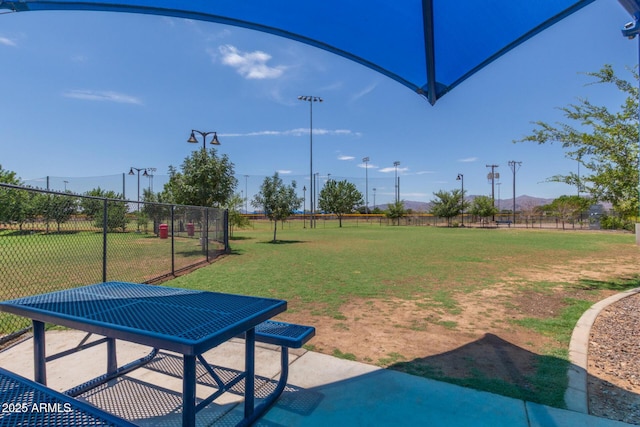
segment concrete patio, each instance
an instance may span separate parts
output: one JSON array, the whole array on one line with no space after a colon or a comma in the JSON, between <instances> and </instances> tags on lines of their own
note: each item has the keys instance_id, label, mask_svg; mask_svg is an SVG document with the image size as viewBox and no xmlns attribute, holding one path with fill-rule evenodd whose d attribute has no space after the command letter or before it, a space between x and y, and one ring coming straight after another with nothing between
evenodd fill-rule
<instances>
[{"instance_id":1,"label":"concrete patio","mask_svg":"<svg viewBox=\"0 0 640 427\"><path fill-rule=\"evenodd\" d=\"M624 426L628 424L587 415L583 413L554 408L444 383L304 350L293 350L290 355L289 385L279 400L255 426L325 426L329 425L396 426L523 426L577 426L593 427ZM182 383L180 379L181 358L171 353L161 352L150 364L82 395L82 399L142 426L179 426ZM102 344L79 353L49 362L47 368L49 387L61 391L104 373L106 366L106 345ZM198 425L233 425L242 418L241 396L232 392L224 395L198 414ZM26 339L0 352L0 366L33 380L32 339ZM225 368L218 371L221 376L234 374L234 370L242 370L244 361L244 342L233 340L204 354L208 362ZM280 364L279 348L260 344L256 352L257 387L270 387L279 374ZM47 355L77 346L86 334L75 331L48 331L47 336ZM121 365L144 356L151 349L134 344L118 341L118 361ZM206 381L198 385L198 397L205 397L210 391Z\"/></svg>"}]
</instances>

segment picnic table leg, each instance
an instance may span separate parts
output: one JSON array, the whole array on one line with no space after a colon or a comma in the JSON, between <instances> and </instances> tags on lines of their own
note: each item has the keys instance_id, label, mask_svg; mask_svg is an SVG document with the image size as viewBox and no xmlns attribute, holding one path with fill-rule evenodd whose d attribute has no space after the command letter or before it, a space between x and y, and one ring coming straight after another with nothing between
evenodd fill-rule
<instances>
[{"instance_id":1,"label":"picnic table leg","mask_svg":"<svg viewBox=\"0 0 640 427\"><path fill-rule=\"evenodd\" d=\"M182 416L183 422L183 427L190 427L195 426L196 412L196 356L190 355L184 355L183 358L184 363L183 380L183 412Z\"/></svg>"},{"instance_id":2,"label":"picnic table leg","mask_svg":"<svg viewBox=\"0 0 640 427\"><path fill-rule=\"evenodd\" d=\"M116 348L116 342L114 338L109 338L108 336L107 341L107 373L112 374L116 372L118 367L117 363Z\"/></svg>"},{"instance_id":3,"label":"picnic table leg","mask_svg":"<svg viewBox=\"0 0 640 427\"><path fill-rule=\"evenodd\" d=\"M34 358L34 380L39 383L46 386L46 363L45 340L45 327L44 322L33 320Z\"/></svg>"},{"instance_id":4,"label":"picnic table leg","mask_svg":"<svg viewBox=\"0 0 640 427\"><path fill-rule=\"evenodd\" d=\"M255 399L255 329L252 328L246 332L245 341L245 369L246 373L245 382L245 406L244 410L246 419L250 418L253 414L255 407L254 403Z\"/></svg>"}]
</instances>

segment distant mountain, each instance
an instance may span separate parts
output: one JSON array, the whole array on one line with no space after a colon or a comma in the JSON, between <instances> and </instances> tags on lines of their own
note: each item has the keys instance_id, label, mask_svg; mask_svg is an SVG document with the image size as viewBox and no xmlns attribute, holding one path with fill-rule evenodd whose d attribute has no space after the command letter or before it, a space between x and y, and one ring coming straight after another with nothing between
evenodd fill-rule
<instances>
[{"instance_id":1,"label":"distant mountain","mask_svg":"<svg viewBox=\"0 0 640 427\"><path fill-rule=\"evenodd\" d=\"M516 211L524 210L529 210L534 207L550 204L554 199L539 198L526 195L515 197ZM513 210L513 197L508 199L504 199L496 200L496 205L499 210Z\"/></svg>"}]
</instances>

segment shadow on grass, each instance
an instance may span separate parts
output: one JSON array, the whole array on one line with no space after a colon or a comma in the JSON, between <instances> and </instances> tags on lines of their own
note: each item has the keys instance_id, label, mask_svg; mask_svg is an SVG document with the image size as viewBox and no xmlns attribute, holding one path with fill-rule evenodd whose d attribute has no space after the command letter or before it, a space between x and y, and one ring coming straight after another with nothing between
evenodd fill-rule
<instances>
[{"instance_id":1,"label":"shadow on grass","mask_svg":"<svg viewBox=\"0 0 640 427\"><path fill-rule=\"evenodd\" d=\"M564 397L568 382L567 372L571 364L566 360L559 357L538 355L504 340L498 336L486 333L482 338L451 351L436 355L393 364L389 368L414 375L536 403L562 408L566 407Z\"/></svg>"},{"instance_id":2,"label":"shadow on grass","mask_svg":"<svg viewBox=\"0 0 640 427\"><path fill-rule=\"evenodd\" d=\"M578 284L576 287L583 290L605 290L624 291L640 287L640 275L628 278L623 278L611 281L604 281L589 279L580 279Z\"/></svg>"},{"instance_id":3,"label":"shadow on grass","mask_svg":"<svg viewBox=\"0 0 640 427\"><path fill-rule=\"evenodd\" d=\"M243 236L231 236L230 235L229 240L238 241L251 240L255 239L253 237Z\"/></svg>"},{"instance_id":4,"label":"shadow on grass","mask_svg":"<svg viewBox=\"0 0 640 427\"><path fill-rule=\"evenodd\" d=\"M306 243L305 241L297 240L280 240L272 241L274 240L271 240L267 241L263 241L258 243L265 244L291 244Z\"/></svg>"},{"instance_id":5,"label":"shadow on grass","mask_svg":"<svg viewBox=\"0 0 640 427\"><path fill-rule=\"evenodd\" d=\"M33 234L42 235L75 235L81 233L80 231L72 230L58 230L54 228L50 228L48 232L46 229L32 230L4 230L0 231L0 236L5 237L13 237L35 235Z\"/></svg>"}]
</instances>

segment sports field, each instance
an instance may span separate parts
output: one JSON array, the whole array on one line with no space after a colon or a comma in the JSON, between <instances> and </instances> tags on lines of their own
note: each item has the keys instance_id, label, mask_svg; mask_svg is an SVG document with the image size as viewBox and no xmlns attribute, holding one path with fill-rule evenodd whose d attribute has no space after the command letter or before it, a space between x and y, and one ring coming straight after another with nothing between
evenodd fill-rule
<instances>
[{"instance_id":1,"label":"sports field","mask_svg":"<svg viewBox=\"0 0 640 427\"><path fill-rule=\"evenodd\" d=\"M308 347L316 351L551 405L562 407L565 387L569 339L577 319L593 303L619 291L640 286L638 271L640 256L633 235L614 232L539 230L508 228L501 229L380 226L376 223L347 224L343 229L332 223L320 223L317 229L303 229L300 223L286 223L278 233L279 243L270 243L273 234L268 222L253 222L252 228L234 232L231 254L209 266L171 281L167 285L274 297L288 300L289 308L281 319L315 325L319 331Z\"/></svg>"}]
</instances>

